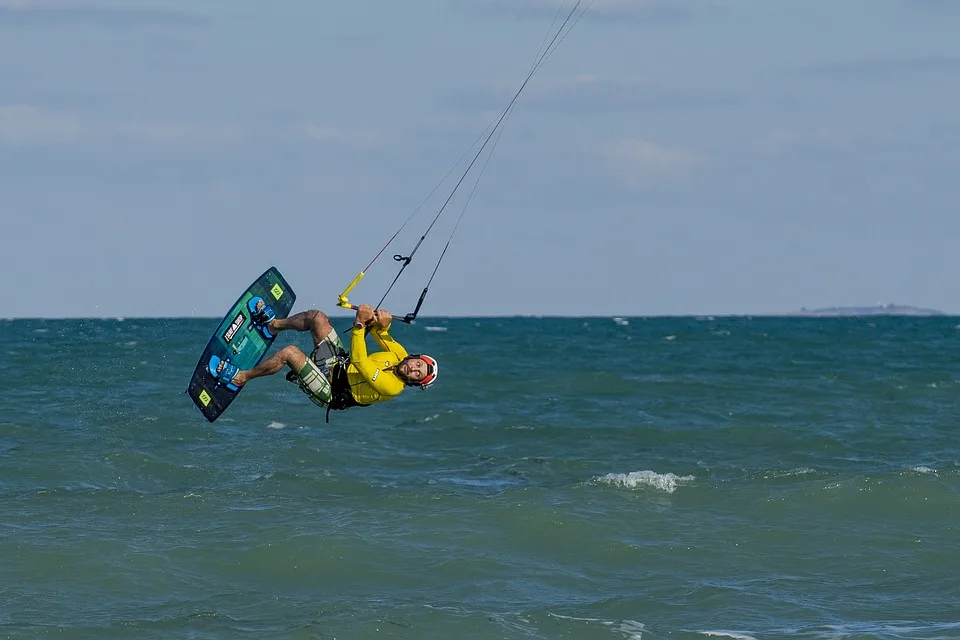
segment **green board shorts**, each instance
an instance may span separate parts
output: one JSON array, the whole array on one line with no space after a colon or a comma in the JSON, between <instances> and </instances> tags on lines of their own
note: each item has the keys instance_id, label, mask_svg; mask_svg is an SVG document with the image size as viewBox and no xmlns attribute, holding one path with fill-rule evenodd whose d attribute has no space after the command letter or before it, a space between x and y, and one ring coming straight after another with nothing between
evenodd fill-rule
<instances>
[{"instance_id":1,"label":"green board shorts","mask_svg":"<svg viewBox=\"0 0 960 640\"><path fill-rule=\"evenodd\" d=\"M296 374L292 381L297 383L301 390L318 406L325 407L329 405L332 399L333 393L331 385L333 367L348 356L335 329L331 328L330 334L317 344L305 363Z\"/></svg>"}]
</instances>

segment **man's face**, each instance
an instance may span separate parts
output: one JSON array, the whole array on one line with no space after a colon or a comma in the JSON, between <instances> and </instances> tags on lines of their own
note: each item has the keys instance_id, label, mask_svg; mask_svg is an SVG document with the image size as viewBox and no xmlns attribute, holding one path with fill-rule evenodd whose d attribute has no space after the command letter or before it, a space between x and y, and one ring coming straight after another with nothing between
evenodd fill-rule
<instances>
[{"instance_id":1,"label":"man's face","mask_svg":"<svg viewBox=\"0 0 960 640\"><path fill-rule=\"evenodd\" d=\"M419 358L408 358L401 362L397 367L398 372L406 379L412 382L421 382L428 373L428 366L425 361Z\"/></svg>"}]
</instances>

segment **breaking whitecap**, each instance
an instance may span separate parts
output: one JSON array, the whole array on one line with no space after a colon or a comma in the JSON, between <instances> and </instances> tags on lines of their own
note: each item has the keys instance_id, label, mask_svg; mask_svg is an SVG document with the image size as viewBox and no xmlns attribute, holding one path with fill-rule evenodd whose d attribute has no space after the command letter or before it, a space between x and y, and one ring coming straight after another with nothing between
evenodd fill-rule
<instances>
[{"instance_id":1,"label":"breaking whitecap","mask_svg":"<svg viewBox=\"0 0 960 640\"><path fill-rule=\"evenodd\" d=\"M644 487L651 487L672 494L679 486L692 483L695 479L693 475L681 476L671 473L661 474L648 470L626 473L611 473L595 478L597 482L633 489Z\"/></svg>"}]
</instances>

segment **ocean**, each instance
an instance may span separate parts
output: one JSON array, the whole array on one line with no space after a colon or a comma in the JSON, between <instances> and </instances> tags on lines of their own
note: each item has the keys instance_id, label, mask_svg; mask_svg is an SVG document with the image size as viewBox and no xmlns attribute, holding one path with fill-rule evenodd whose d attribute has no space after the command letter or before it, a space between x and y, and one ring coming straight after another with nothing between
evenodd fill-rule
<instances>
[{"instance_id":1,"label":"ocean","mask_svg":"<svg viewBox=\"0 0 960 640\"><path fill-rule=\"evenodd\" d=\"M840 318L746 317L426 318L392 332L409 349L438 357L440 378L429 391L410 389L388 404L331 413L330 420L281 374L252 381L217 422L208 423L183 391L218 319L0 319L0 638L483 639L960 639L960 317L860 317ZM308 335L284 332L272 349L292 342L309 349ZM339 317L333 324L344 334L351 321Z\"/></svg>"}]
</instances>

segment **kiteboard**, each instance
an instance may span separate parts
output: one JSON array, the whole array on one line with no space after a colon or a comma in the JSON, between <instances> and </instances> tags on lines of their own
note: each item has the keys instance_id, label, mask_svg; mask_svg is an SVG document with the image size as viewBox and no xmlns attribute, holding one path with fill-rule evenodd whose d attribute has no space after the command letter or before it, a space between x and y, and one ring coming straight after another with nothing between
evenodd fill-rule
<instances>
[{"instance_id":1,"label":"kiteboard","mask_svg":"<svg viewBox=\"0 0 960 640\"><path fill-rule=\"evenodd\" d=\"M256 308L265 305L271 306L277 319L288 317L296 299L296 294L277 269L271 266L253 282L240 296L221 320L206 346L197 364L186 391L208 421L213 422L226 410L242 389L219 379L215 374L217 361L224 361L243 370L256 366L263 358L275 340L275 335L254 321ZM214 365L211 371L211 361Z\"/></svg>"}]
</instances>

